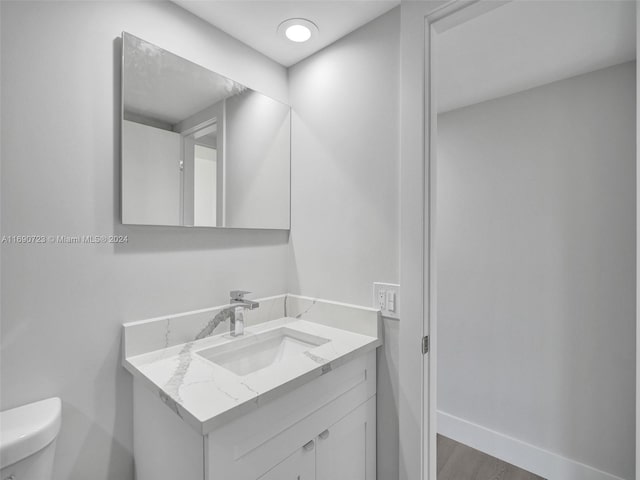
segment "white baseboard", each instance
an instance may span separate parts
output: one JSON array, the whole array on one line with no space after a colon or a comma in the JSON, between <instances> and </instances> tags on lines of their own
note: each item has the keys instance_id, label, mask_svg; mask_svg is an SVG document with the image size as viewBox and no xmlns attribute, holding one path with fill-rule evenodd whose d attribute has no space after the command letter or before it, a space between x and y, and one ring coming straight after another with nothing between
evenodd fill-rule
<instances>
[{"instance_id":1,"label":"white baseboard","mask_svg":"<svg viewBox=\"0 0 640 480\"><path fill-rule=\"evenodd\" d=\"M437 431L444 436L469 446L547 479L552 480L626 480L621 478L543 449L446 413L438 410L437 417Z\"/></svg>"}]
</instances>

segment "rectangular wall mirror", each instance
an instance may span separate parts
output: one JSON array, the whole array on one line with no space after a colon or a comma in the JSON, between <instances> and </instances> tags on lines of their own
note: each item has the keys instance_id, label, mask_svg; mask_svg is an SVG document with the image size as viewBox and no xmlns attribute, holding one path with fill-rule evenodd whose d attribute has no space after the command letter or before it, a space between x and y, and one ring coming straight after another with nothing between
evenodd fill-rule
<instances>
[{"instance_id":1,"label":"rectangular wall mirror","mask_svg":"<svg viewBox=\"0 0 640 480\"><path fill-rule=\"evenodd\" d=\"M290 229L290 110L289 106L125 32L122 36L123 56L122 81L122 133L121 208L123 224L235 228Z\"/></svg>"}]
</instances>

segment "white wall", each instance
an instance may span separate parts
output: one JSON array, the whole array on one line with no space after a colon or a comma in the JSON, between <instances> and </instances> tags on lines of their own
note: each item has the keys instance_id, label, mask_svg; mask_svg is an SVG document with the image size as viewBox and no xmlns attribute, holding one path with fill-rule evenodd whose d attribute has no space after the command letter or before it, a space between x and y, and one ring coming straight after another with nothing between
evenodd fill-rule
<instances>
[{"instance_id":1,"label":"white wall","mask_svg":"<svg viewBox=\"0 0 640 480\"><path fill-rule=\"evenodd\" d=\"M399 190L399 9L395 9L295 66L289 70L290 97L293 108L292 137L292 212L290 292L370 306L373 281L397 282L399 278ZM379 357L378 400L378 479L393 480L398 474L397 401L398 338L399 326L397 321L385 320L385 346Z\"/></svg>"},{"instance_id":2,"label":"white wall","mask_svg":"<svg viewBox=\"0 0 640 480\"><path fill-rule=\"evenodd\" d=\"M635 429L635 133L635 63L627 63L440 115L438 127L438 409L448 414L619 477L630 480L634 475ZM547 478L576 478L566 474Z\"/></svg>"},{"instance_id":3,"label":"white wall","mask_svg":"<svg viewBox=\"0 0 640 480\"><path fill-rule=\"evenodd\" d=\"M130 237L126 245L2 245L2 342L1 409L55 395L63 397L63 423L55 468L57 480L133 480L131 378L120 365L120 327L123 322L224 303L231 288L245 288L265 297L287 291L287 232L223 231L161 227L121 227L119 217L120 37L122 29L279 99L287 102L286 70L168 2L1 2L1 166L2 234L121 234ZM38 142L33 142L33 132L38 131Z\"/></svg>"}]
</instances>

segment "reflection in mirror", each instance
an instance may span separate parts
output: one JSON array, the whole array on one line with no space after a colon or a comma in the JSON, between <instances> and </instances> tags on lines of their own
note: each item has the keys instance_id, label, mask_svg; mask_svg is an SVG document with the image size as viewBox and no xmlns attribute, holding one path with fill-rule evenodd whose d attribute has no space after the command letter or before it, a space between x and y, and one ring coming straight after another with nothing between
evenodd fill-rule
<instances>
[{"instance_id":1,"label":"reflection in mirror","mask_svg":"<svg viewBox=\"0 0 640 480\"><path fill-rule=\"evenodd\" d=\"M122 223L127 224L246 228L289 229L290 213L290 107L264 95L127 33L123 33L122 195Z\"/></svg>"}]
</instances>

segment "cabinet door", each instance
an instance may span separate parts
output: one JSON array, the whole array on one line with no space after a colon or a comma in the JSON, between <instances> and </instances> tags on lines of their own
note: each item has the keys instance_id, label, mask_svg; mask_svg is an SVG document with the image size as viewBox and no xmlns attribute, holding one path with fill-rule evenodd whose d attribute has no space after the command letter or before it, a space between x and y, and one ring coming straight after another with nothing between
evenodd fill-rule
<instances>
[{"instance_id":1,"label":"cabinet door","mask_svg":"<svg viewBox=\"0 0 640 480\"><path fill-rule=\"evenodd\" d=\"M376 439L375 396L357 408L320 434L317 439L316 464L316 480L376 480Z\"/></svg>"},{"instance_id":2,"label":"cabinet door","mask_svg":"<svg viewBox=\"0 0 640 480\"><path fill-rule=\"evenodd\" d=\"M299 449L265 474L260 476L258 480L315 480L315 441L312 440L303 447Z\"/></svg>"}]
</instances>

